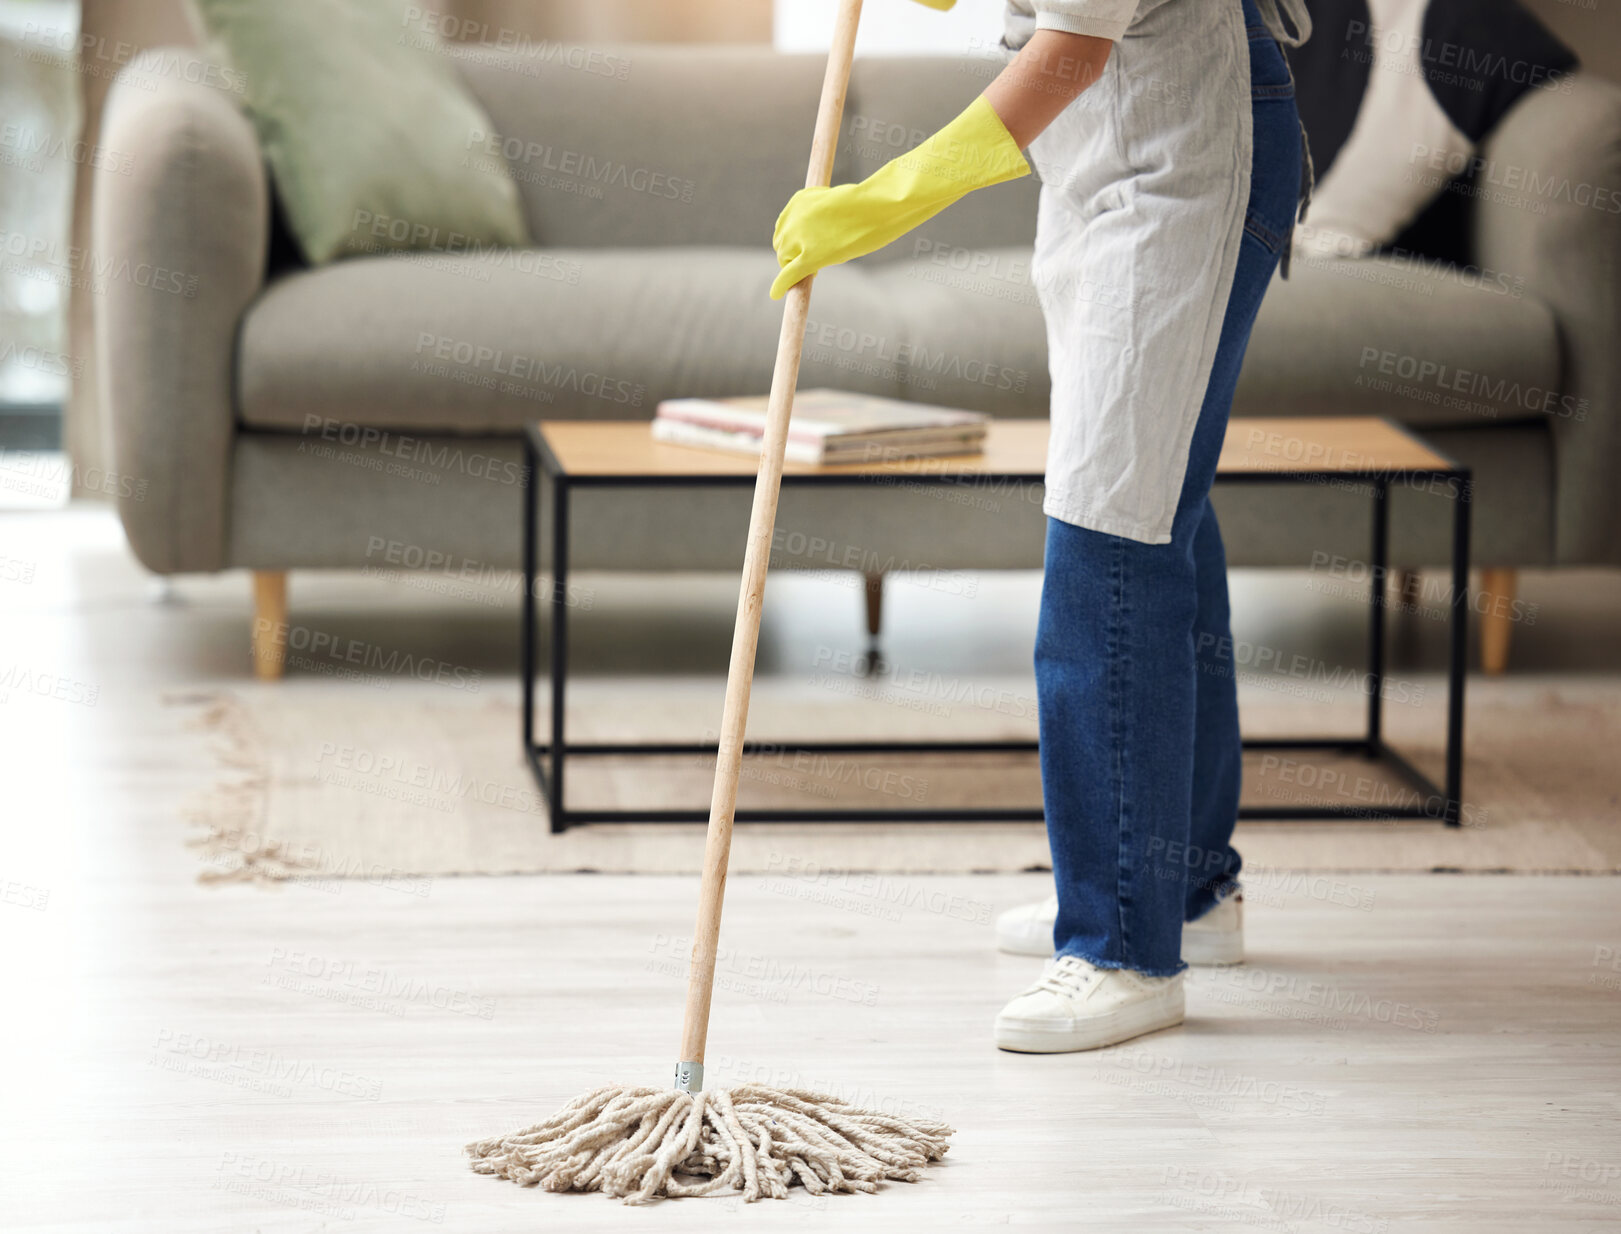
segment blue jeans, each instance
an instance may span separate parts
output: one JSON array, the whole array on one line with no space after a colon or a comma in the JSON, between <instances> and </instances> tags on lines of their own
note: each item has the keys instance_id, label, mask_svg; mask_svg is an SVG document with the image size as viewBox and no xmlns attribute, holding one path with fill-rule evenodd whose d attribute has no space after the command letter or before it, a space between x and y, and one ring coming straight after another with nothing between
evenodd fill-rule
<instances>
[{"instance_id":1,"label":"blue jeans","mask_svg":"<svg viewBox=\"0 0 1621 1234\"><path fill-rule=\"evenodd\" d=\"M1241 752L1224 549L1209 495L1250 330L1293 223L1300 181L1300 130L1288 67L1250 1L1243 0L1250 46L1254 143L1250 194L1236 273L1168 544L1154 546L1049 519L1035 660L1044 800L1059 905L1054 950L1098 965L1163 976L1179 972L1181 925L1204 914L1235 887L1242 860L1230 843L1238 809Z\"/></svg>"}]
</instances>

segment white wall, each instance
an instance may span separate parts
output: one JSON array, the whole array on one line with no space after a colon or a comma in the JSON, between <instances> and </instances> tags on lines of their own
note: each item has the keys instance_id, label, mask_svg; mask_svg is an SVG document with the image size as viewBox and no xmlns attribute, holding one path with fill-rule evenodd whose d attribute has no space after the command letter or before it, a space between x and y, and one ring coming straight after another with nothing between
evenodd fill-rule
<instances>
[{"instance_id":1,"label":"white wall","mask_svg":"<svg viewBox=\"0 0 1621 1234\"><path fill-rule=\"evenodd\" d=\"M1004 0L958 0L954 9L941 13L910 0L864 0L857 54L966 54L996 43L1001 34ZM825 51L829 45L837 0L775 0L775 45L778 50L797 52Z\"/></svg>"}]
</instances>

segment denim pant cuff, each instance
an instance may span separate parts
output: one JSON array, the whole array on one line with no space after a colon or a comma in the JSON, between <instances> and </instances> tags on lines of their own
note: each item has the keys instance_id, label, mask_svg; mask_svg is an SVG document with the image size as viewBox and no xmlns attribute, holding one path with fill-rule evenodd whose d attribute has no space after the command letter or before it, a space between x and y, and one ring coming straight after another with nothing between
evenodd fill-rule
<instances>
[{"instance_id":1,"label":"denim pant cuff","mask_svg":"<svg viewBox=\"0 0 1621 1234\"><path fill-rule=\"evenodd\" d=\"M1144 967L1120 961L1099 958L1078 949L1067 948L1057 953L1058 956L1070 956L1082 960L1096 968L1106 970L1128 970L1147 977L1161 978L1173 976L1185 971L1187 965L1179 960L1173 967L1167 968Z\"/></svg>"}]
</instances>

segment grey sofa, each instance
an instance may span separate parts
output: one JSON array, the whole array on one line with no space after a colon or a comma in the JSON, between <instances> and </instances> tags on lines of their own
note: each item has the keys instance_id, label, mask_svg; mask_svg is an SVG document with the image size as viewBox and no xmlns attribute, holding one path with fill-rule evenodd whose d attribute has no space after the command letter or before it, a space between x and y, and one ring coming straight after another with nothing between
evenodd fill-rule
<instances>
[{"instance_id":1,"label":"grey sofa","mask_svg":"<svg viewBox=\"0 0 1621 1234\"><path fill-rule=\"evenodd\" d=\"M462 68L503 138L538 249L529 253L362 258L311 271L271 261L272 200L253 132L230 98L174 72L113 88L103 142L132 154L130 174L98 174L93 243L99 261L143 263L184 274L191 292L114 279L97 303L100 364L118 471L145 482L119 509L136 556L159 574L249 568L271 585L279 571L377 566L380 540L499 568L519 557L519 426L534 418L648 419L662 397L756 393L768 387L780 311L765 296L775 265L768 243L776 211L801 180L821 74L820 60L765 52L633 48L624 80L491 52ZM1613 482L1621 451L1621 215L1555 191L1528 207L1489 193L1468 204L1471 268L1409 258L1304 263L1272 289L1253 339L1235 415L1384 414L1408 423L1475 469L1475 562L1499 571L1525 566L1621 564L1621 510ZM1043 324L1027 274L1037 186L1029 179L970 197L894 247L818 279L800 384L841 386L1022 417L1045 415L1048 392ZM1043 528L1036 499L971 509L891 490L853 506L836 495L800 489L785 496L779 520L900 567L1027 568L1040 566ZM579 497L572 544L576 569L735 569L740 562L748 494L685 490ZM1485 155L1541 178L1621 192L1621 88L1581 73L1566 91L1533 91L1495 133ZM984 83L983 63L911 58L857 63L834 180L858 178L952 116ZM1368 502L1342 490L1230 486L1217 495L1233 565L1302 566L1316 553L1365 554ZM1449 547L1446 499L1402 490L1393 505L1393 559L1409 567L1445 563ZM1472 375L1463 392L1401 375L1442 367Z\"/></svg>"}]
</instances>

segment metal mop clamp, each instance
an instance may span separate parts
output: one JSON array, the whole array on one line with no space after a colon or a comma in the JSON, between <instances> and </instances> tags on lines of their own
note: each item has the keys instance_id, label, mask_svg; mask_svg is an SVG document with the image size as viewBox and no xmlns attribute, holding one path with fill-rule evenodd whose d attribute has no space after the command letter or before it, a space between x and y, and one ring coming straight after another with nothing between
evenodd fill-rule
<instances>
[{"instance_id":1,"label":"metal mop clamp","mask_svg":"<svg viewBox=\"0 0 1621 1234\"><path fill-rule=\"evenodd\" d=\"M552 1191L598 1190L636 1204L661 1196L739 1195L746 1201L785 1197L795 1183L812 1193L876 1190L884 1180L917 1181L923 1167L946 1154L952 1129L934 1120L898 1117L860 1108L829 1095L750 1084L731 1089L703 1090L703 1068L721 914L762 606L789 422L806 327L812 279L807 277L786 294L751 516L718 749L682 1035L673 1089L611 1085L577 1097L540 1125L468 1145L473 1170ZM806 186L829 184L862 0L841 0L820 100Z\"/></svg>"}]
</instances>

